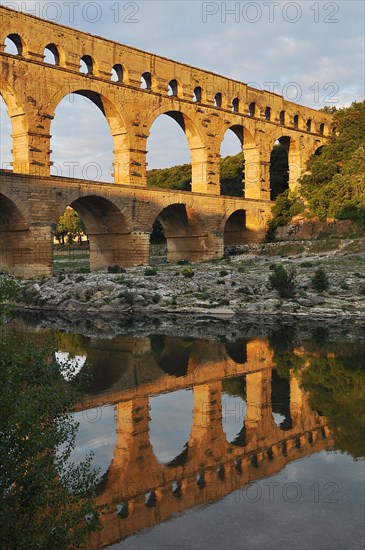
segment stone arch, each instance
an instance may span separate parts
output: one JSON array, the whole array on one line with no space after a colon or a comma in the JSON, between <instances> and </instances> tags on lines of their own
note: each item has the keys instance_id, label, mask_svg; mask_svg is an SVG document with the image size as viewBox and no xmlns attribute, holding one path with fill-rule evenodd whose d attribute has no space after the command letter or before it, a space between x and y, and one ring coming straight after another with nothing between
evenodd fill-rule
<instances>
[{"instance_id":1,"label":"stone arch","mask_svg":"<svg viewBox=\"0 0 365 550\"><path fill-rule=\"evenodd\" d=\"M12 129L12 162L14 172L25 173L28 171L29 163L29 149L30 147L28 134L29 130L29 121L25 111L24 106L19 96L10 84L0 76L0 93L6 105L8 111L8 115L11 121Z\"/></svg>"},{"instance_id":2,"label":"stone arch","mask_svg":"<svg viewBox=\"0 0 365 550\"><path fill-rule=\"evenodd\" d=\"M81 88L66 86L67 89L62 89L50 100L49 109L52 114L54 119L54 113L57 107L66 96L73 93L86 97L94 103L100 110L105 117L109 125L110 131L114 144L114 159L113 163L114 173L114 183L119 184L128 184L130 181L130 138L131 132L127 120L118 107L107 97L91 87L89 88Z\"/></svg>"},{"instance_id":3,"label":"stone arch","mask_svg":"<svg viewBox=\"0 0 365 550\"><path fill-rule=\"evenodd\" d=\"M259 238L258 231L259 227L259 223L249 211L241 209L237 209L230 213L225 217L223 225L224 243L225 246L233 246L252 242L256 242Z\"/></svg>"},{"instance_id":4,"label":"stone arch","mask_svg":"<svg viewBox=\"0 0 365 550\"><path fill-rule=\"evenodd\" d=\"M172 79L168 84L168 95L174 97L178 96L179 86L178 82L176 79Z\"/></svg>"},{"instance_id":5,"label":"stone arch","mask_svg":"<svg viewBox=\"0 0 365 550\"><path fill-rule=\"evenodd\" d=\"M221 92L217 92L215 95L214 100L214 105L219 108L223 107L222 106L222 102L223 100L222 98L222 94Z\"/></svg>"},{"instance_id":6,"label":"stone arch","mask_svg":"<svg viewBox=\"0 0 365 550\"><path fill-rule=\"evenodd\" d=\"M122 65L118 63L119 64L115 64L112 68L111 80L114 82L118 82L120 83L124 81L124 69Z\"/></svg>"},{"instance_id":7,"label":"stone arch","mask_svg":"<svg viewBox=\"0 0 365 550\"><path fill-rule=\"evenodd\" d=\"M193 192L206 192L206 188L205 184L207 180L207 150L206 145L200 130L190 117L181 110L169 110L165 107L161 107L152 113L147 122L148 136L149 136L151 127L156 118L163 114L168 116L177 122L185 134L188 144L191 156L192 174L192 179L191 188Z\"/></svg>"},{"instance_id":8,"label":"stone arch","mask_svg":"<svg viewBox=\"0 0 365 550\"><path fill-rule=\"evenodd\" d=\"M14 32L7 35L4 39L4 44L7 39L11 41L18 52L14 55L24 56L28 53L28 49L24 40L23 37L18 34L18 33Z\"/></svg>"},{"instance_id":9,"label":"stone arch","mask_svg":"<svg viewBox=\"0 0 365 550\"><path fill-rule=\"evenodd\" d=\"M239 112L240 102L238 97L235 97L232 101L232 112Z\"/></svg>"},{"instance_id":10,"label":"stone arch","mask_svg":"<svg viewBox=\"0 0 365 550\"><path fill-rule=\"evenodd\" d=\"M177 262L181 260L196 261L201 261L211 256L210 251L209 234L205 223L194 209L182 202L176 202L159 209L150 220L149 226L151 233L154 221L158 219L162 226L166 240L167 246L167 260L170 262Z\"/></svg>"},{"instance_id":11,"label":"stone arch","mask_svg":"<svg viewBox=\"0 0 365 550\"><path fill-rule=\"evenodd\" d=\"M254 194L255 198L260 196L260 189L261 185L260 180L260 153L254 137L248 128L240 124L232 124L227 128L226 126L222 128L220 135L218 136L219 144L221 145L227 131L230 130L236 135L241 145L242 151L244 155L244 173L242 183L243 197L251 199Z\"/></svg>"},{"instance_id":12,"label":"stone arch","mask_svg":"<svg viewBox=\"0 0 365 550\"><path fill-rule=\"evenodd\" d=\"M0 194L0 270L4 269L16 275L22 275L24 263L29 259L31 233L29 223L29 214L20 203L18 199L13 193L9 195L2 192Z\"/></svg>"},{"instance_id":13,"label":"stone arch","mask_svg":"<svg viewBox=\"0 0 365 550\"><path fill-rule=\"evenodd\" d=\"M122 210L113 202L107 198L95 195L87 195L73 199L71 197L59 207L59 214L60 216L68 205L77 212L85 225L90 245L90 270L94 271L107 268L108 266L115 265L125 266L128 265L128 257L134 249L133 237L131 233L131 222L123 210Z\"/></svg>"},{"instance_id":14,"label":"stone arch","mask_svg":"<svg viewBox=\"0 0 365 550\"><path fill-rule=\"evenodd\" d=\"M273 146L277 141L284 146L287 152L288 156L288 166L289 170L288 177L288 187L291 191L295 190L298 184L298 181L301 175L301 159L299 142L290 135L283 135L274 140Z\"/></svg>"},{"instance_id":15,"label":"stone arch","mask_svg":"<svg viewBox=\"0 0 365 550\"><path fill-rule=\"evenodd\" d=\"M276 369L272 369L271 399L273 420L280 430L286 431L292 429L292 421L290 409L290 385L289 381L279 375Z\"/></svg>"},{"instance_id":16,"label":"stone arch","mask_svg":"<svg viewBox=\"0 0 365 550\"><path fill-rule=\"evenodd\" d=\"M175 337L160 335L150 335L151 349L156 362L161 370L170 376L178 377L185 376L188 374L190 352L191 341Z\"/></svg>"},{"instance_id":17,"label":"stone arch","mask_svg":"<svg viewBox=\"0 0 365 550\"><path fill-rule=\"evenodd\" d=\"M192 101L198 103L200 103L202 100L202 87L200 86L196 86L193 91L193 96Z\"/></svg>"},{"instance_id":18,"label":"stone arch","mask_svg":"<svg viewBox=\"0 0 365 550\"><path fill-rule=\"evenodd\" d=\"M61 63L61 58L60 51L59 47L54 44L55 43L50 43L45 46L44 51L44 62L47 54L47 49L53 56L53 62L49 62L47 63L52 64L58 67Z\"/></svg>"},{"instance_id":19,"label":"stone arch","mask_svg":"<svg viewBox=\"0 0 365 550\"><path fill-rule=\"evenodd\" d=\"M153 455L159 462L169 468L172 468L184 465L188 459L188 443L193 423L193 413L194 401L192 388L187 389L179 389L165 393L161 393L155 396L151 394L148 398L149 406L149 440L153 450ZM166 410L167 406L169 411L168 417L166 417Z\"/></svg>"},{"instance_id":20,"label":"stone arch","mask_svg":"<svg viewBox=\"0 0 365 550\"><path fill-rule=\"evenodd\" d=\"M139 86L143 89L150 90L152 89L152 78L151 73L147 71L148 72L144 72L141 76L141 86Z\"/></svg>"},{"instance_id":21,"label":"stone arch","mask_svg":"<svg viewBox=\"0 0 365 550\"><path fill-rule=\"evenodd\" d=\"M85 54L80 59L80 72L86 74L92 75L95 74L95 70L96 66L95 61L91 55ZM84 68L82 67L86 68L86 71L82 69ZM82 63L83 61L84 65L83 67Z\"/></svg>"}]
</instances>

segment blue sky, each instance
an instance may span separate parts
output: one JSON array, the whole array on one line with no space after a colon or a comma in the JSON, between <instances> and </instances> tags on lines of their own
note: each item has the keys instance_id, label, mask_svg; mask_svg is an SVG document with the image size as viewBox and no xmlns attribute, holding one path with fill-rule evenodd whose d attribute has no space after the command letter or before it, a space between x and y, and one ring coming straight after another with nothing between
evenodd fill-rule
<instances>
[{"instance_id":1,"label":"blue sky","mask_svg":"<svg viewBox=\"0 0 365 550\"><path fill-rule=\"evenodd\" d=\"M205 2L192 0L101 1L8 1L2 0L2 4L91 33L225 75L264 89L273 89L288 99L316 108L321 108L325 105L348 106L354 100L364 99L364 2L355 0L325 1L300 0L296 2L275 0L265 0L234 2ZM83 98L78 97L72 102L65 99L56 110L56 117L52 124L52 160L59 164L62 175L68 175L68 162L81 162L74 175L82 175L82 167L91 160L100 166L100 170L90 167L89 177L106 181L110 180L112 143L106 123L96 109ZM153 126L147 147L149 168L168 166L189 161L189 154L184 135L175 122L162 115ZM9 160L10 140L10 129L3 104L1 110L1 164ZM238 140L232 135L223 144L221 155L233 154L239 151ZM94 135L103 136L101 144L93 139Z\"/></svg>"}]
</instances>

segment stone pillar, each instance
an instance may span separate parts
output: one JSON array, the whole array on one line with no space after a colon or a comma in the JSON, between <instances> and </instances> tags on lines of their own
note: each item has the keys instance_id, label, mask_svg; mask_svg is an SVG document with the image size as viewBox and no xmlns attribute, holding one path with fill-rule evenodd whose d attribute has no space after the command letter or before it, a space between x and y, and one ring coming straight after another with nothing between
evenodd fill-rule
<instances>
[{"instance_id":1,"label":"stone pillar","mask_svg":"<svg viewBox=\"0 0 365 550\"><path fill-rule=\"evenodd\" d=\"M26 229L0 230L0 268L22 278L29 278L52 275L52 269L53 255L52 251L53 231L51 224L45 223L33 223Z\"/></svg>"},{"instance_id":2,"label":"stone pillar","mask_svg":"<svg viewBox=\"0 0 365 550\"><path fill-rule=\"evenodd\" d=\"M300 385L300 381L299 374L293 370L290 370L290 413L293 427L300 427L300 423L302 414L303 396L303 391Z\"/></svg>"},{"instance_id":3,"label":"stone pillar","mask_svg":"<svg viewBox=\"0 0 365 550\"><path fill-rule=\"evenodd\" d=\"M245 423L246 429L246 433L249 440L253 436L258 439L266 438L270 432L272 425L271 392L271 368L266 370L253 373L246 375L246 392L247 410Z\"/></svg>"},{"instance_id":4,"label":"stone pillar","mask_svg":"<svg viewBox=\"0 0 365 550\"><path fill-rule=\"evenodd\" d=\"M45 130L34 132L31 131L22 133L15 133L12 135L13 141L13 161L12 163L14 172L19 173L46 176L50 176L50 134Z\"/></svg>"},{"instance_id":5,"label":"stone pillar","mask_svg":"<svg viewBox=\"0 0 365 550\"><path fill-rule=\"evenodd\" d=\"M121 234L94 233L89 231L90 249L90 270L95 271L105 269L109 266L116 265L123 267L132 267L138 265L148 265L149 261L149 233L141 232Z\"/></svg>"},{"instance_id":6,"label":"stone pillar","mask_svg":"<svg viewBox=\"0 0 365 550\"><path fill-rule=\"evenodd\" d=\"M227 444L226 437L222 425L222 381L211 383L193 387L194 401L193 424L189 441L189 461L193 460L198 466L203 466L208 457L213 456L217 459L225 455Z\"/></svg>"}]
</instances>

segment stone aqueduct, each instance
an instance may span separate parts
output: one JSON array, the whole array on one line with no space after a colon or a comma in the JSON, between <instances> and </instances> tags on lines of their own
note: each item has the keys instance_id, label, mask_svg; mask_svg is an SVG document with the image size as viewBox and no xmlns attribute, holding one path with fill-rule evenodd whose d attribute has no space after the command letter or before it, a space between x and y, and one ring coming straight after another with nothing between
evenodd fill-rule
<instances>
[{"instance_id":1,"label":"stone aqueduct","mask_svg":"<svg viewBox=\"0 0 365 550\"><path fill-rule=\"evenodd\" d=\"M159 217L167 239L169 261L185 258L198 261L222 256L225 234L227 243L260 238L270 212L270 156L273 145L278 140L287 147L289 162L289 188L294 189L309 156L326 143L332 129L332 116L287 101L277 94L261 91L234 80L9 9L0 7L0 93L6 103L12 126L12 171L2 170L0 188L0 266L24 277L51 274L53 234L59 217L68 204L76 209L84 220L90 238L91 254L91 269L100 269L115 263L127 266L149 263L149 238L154 221ZM106 117L114 143L114 184L103 183L50 176L52 122L58 104L70 93L80 94L90 99ZM153 122L162 114L172 117L185 133L190 151L192 167L192 192L147 189L146 166L147 139ZM228 128L235 133L241 143L245 159L244 199L220 196L220 145ZM17 55L4 52L5 38L11 39L17 50ZM54 64L45 62L45 49L54 55ZM79 72L81 60L88 73ZM118 80L110 80L113 68Z\"/></svg>"}]
</instances>

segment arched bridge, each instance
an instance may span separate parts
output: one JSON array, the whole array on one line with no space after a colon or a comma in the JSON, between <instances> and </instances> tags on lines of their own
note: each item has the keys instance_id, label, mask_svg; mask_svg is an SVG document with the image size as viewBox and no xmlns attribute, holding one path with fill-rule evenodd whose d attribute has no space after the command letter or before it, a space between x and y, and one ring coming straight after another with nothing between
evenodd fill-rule
<instances>
[{"instance_id":1,"label":"arched bridge","mask_svg":"<svg viewBox=\"0 0 365 550\"><path fill-rule=\"evenodd\" d=\"M243 83L6 8L0 7L0 93L6 103L12 126L12 171L1 171L0 198L0 266L22 276L49 275L51 271L53 233L59 216L68 204L77 209L87 227L91 245L91 269L101 269L111 264L132 265L149 263L148 241L155 219L159 217L166 233L170 261L185 258L198 261L222 256L225 230L227 243L260 238L270 212L270 156L273 145L278 140L287 148L289 164L289 188L294 189L309 156L325 143L332 130L332 116L284 100L281 96L252 88ZM70 93L82 95L91 100L105 115L114 144L114 185L51 176L52 123L57 105ZM184 130L190 150L192 167L192 192L147 190L146 163L147 141L153 121L162 114L170 116ZM245 160L243 198L229 198L220 196L220 146L227 130L231 130L240 140ZM17 53L6 53L5 40L11 40ZM53 56L53 63L46 62L45 51ZM87 72L79 72L81 62Z\"/></svg>"}]
</instances>

